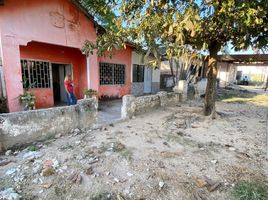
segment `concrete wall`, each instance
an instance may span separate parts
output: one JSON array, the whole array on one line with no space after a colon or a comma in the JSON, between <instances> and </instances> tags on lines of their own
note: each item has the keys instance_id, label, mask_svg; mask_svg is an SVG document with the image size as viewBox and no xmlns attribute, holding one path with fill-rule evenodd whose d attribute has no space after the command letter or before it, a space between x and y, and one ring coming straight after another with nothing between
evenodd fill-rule
<instances>
[{"instance_id":1,"label":"concrete wall","mask_svg":"<svg viewBox=\"0 0 268 200\"><path fill-rule=\"evenodd\" d=\"M132 82L131 87L131 94L135 96L140 96L144 94L144 82Z\"/></svg>"},{"instance_id":2,"label":"concrete wall","mask_svg":"<svg viewBox=\"0 0 268 200\"><path fill-rule=\"evenodd\" d=\"M154 69L152 75L152 93L154 94L160 91L160 69Z\"/></svg>"},{"instance_id":3,"label":"concrete wall","mask_svg":"<svg viewBox=\"0 0 268 200\"><path fill-rule=\"evenodd\" d=\"M121 49L113 51L112 59L107 55L98 59L100 63L101 62L116 64L121 64L125 65L125 84L119 85L99 85L98 94L100 96L104 96L111 97L120 98L125 95L130 94L131 88L131 56L132 50L129 46L125 49ZM98 73L99 74L99 66L97 65L98 66L93 66L92 71L97 71ZM99 82L99 75L98 76L98 84Z\"/></svg>"},{"instance_id":4,"label":"concrete wall","mask_svg":"<svg viewBox=\"0 0 268 200\"><path fill-rule=\"evenodd\" d=\"M135 96L140 96L144 94L145 80L147 78L144 76L144 81L144 82L133 82L133 74L132 76L133 71L132 66L133 68L133 64L144 65L145 65L143 58L142 60L142 55L138 54L136 51L132 51L131 66L131 94ZM151 86L151 93L155 94L156 93L160 91L160 69L153 69L152 72L152 79L150 84ZM149 57L148 60L152 60L154 58ZM144 75L145 75L146 75L146 72L144 70Z\"/></svg>"},{"instance_id":5,"label":"concrete wall","mask_svg":"<svg viewBox=\"0 0 268 200\"><path fill-rule=\"evenodd\" d=\"M75 95L79 99L83 98L83 90L87 88L87 79L86 56L82 54L79 49L66 47L47 44L34 42L30 42L27 46L20 46L20 55L21 59L26 59L43 60L54 63L71 64L73 68L74 90ZM36 108L46 108L54 106L53 87L49 88L34 88L31 92L35 94L36 98Z\"/></svg>"},{"instance_id":6,"label":"concrete wall","mask_svg":"<svg viewBox=\"0 0 268 200\"><path fill-rule=\"evenodd\" d=\"M130 118L135 115L143 113L154 110L161 107L169 105L173 105L179 102L180 102L180 94L176 93L159 92L155 95L150 95L138 97L134 97L133 95L127 95L123 97L123 99L121 111L121 117L124 118Z\"/></svg>"},{"instance_id":7,"label":"concrete wall","mask_svg":"<svg viewBox=\"0 0 268 200\"><path fill-rule=\"evenodd\" d=\"M31 143L37 141L44 140L57 134L68 134L72 129L79 128L88 128L92 126L96 121L97 109L98 104L96 98L87 99L79 100L77 105L73 106L61 107L47 109L35 110L23 112L9 113L0 115L0 151L6 149L16 146L19 146Z\"/></svg>"}]
</instances>

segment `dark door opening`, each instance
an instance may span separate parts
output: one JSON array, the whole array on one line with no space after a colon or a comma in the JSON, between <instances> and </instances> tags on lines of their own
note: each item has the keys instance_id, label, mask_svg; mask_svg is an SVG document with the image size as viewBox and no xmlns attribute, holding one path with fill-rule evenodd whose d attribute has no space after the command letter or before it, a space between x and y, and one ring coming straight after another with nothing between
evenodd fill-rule
<instances>
[{"instance_id":1,"label":"dark door opening","mask_svg":"<svg viewBox=\"0 0 268 200\"><path fill-rule=\"evenodd\" d=\"M65 105L66 99L65 94L64 79L66 75L72 75L72 66L68 64L67 65L65 64L52 63L52 68L53 86L54 103L57 107L57 105Z\"/></svg>"}]
</instances>

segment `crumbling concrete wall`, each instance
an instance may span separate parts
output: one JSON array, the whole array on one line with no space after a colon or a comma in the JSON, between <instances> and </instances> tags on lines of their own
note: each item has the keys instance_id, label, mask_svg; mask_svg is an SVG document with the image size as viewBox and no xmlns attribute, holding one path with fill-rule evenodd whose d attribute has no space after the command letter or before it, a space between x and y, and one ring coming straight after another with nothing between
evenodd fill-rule
<instances>
[{"instance_id":1,"label":"crumbling concrete wall","mask_svg":"<svg viewBox=\"0 0 268 200\"><path fill-rule=\"evenodd\" d=\"M47 139L56 135L57 134L61 134L63 135L69 133L73 129L78 128L82 129L91 127L96 121L98 103L95 97L90 99L84 99L78 101L77 105L71 106L59 107L46 109L34 110L24 112L20 112L4 114L0 114L0 151L11 147L24 145L30 143Z\"/></svg>"},{"instance_id":2,"label":"crumbling concrete wall","mask_svg":"<svg viewBox=\"0 0 268 200\"><path fill-rule=\"evenodd\" d=\"M130 118L138 114L144 113L158 108L170 105L175 105L175 104L180 102L180 94L174 93L169 93L165 92L161 91L163 92L159 92L155 95L149 95L145 96L135 97L132 95L127 95L123 97L121 112L121 117L124 118Z\"/></svg>"}]
</instances>

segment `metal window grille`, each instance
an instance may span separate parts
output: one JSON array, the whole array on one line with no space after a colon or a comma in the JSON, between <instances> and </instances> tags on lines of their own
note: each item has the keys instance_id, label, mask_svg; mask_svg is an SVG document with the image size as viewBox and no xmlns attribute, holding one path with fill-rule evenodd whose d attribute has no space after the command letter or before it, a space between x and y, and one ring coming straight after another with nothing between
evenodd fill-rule
<instances>
[{"instance_id":1,"label":"metal window grille","mask_svg":"<svg viewBox=\"0 0 268 200\"><path fill-rule=\"evenodd\" d=\"M133 64L133 74L132 72L133 76L133 82L144 82L144 65L141 65Z\"/></svg>"},{"instance_id":2,"label":"metal window grille","mask_svg":"<svg viewBox=\"0 0 268 200\"><path fill-rule=\"evenodd\" d=\"M104 63L100 63L100 85L116 85L125 84L125 65L119 64Z\"/></svg>"},{"instance_id":3,"label":"metal window grille","mask_svg":"<svg viewBox=\"0 0 268 200\"><path fill-rule=\"evenodd\" d=\"M50 63L46 61L31 60L27 60L23 59L25 60L21 60L22 74L22 79L24 83L23 86L25 88L51 88L52 86L52 69Z\"/></svg>"}]
</instances>

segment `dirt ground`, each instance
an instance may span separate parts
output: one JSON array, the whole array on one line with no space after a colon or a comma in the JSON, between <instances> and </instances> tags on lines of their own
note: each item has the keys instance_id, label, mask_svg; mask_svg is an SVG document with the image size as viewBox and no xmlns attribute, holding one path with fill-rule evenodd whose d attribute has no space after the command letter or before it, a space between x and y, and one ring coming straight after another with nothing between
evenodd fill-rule
<instances>
[{"instance_id":1,"label":"dirt ground","mask_svg":"<svg viewBox=\"0 0 268 200\"><path fill-rule=\"evenodd\" d=\"M20 199L42 199L46 200L69 199L113 199L160 200L225 200L232 199L231 191L238 180L260 177L266 179L267 167L265 159L266 124L268 105L268 94L264 94L260 101L244 101L234 100L229 94L227 101L225 97L228 91L224 91L220 96L221 101L217 101L217 117L213 120L202 115L202 100L189 102L171 107L164 108L140 115L132 119L108 125L99 129L84 131L75 130L70 134L63 136L59 135L43 143L38 143L23 150L8 152L0 157L0 192L12 187L8 194ZM251 94L249 98L255 98L256 94Z\"/></svg>"}]
</instances>

